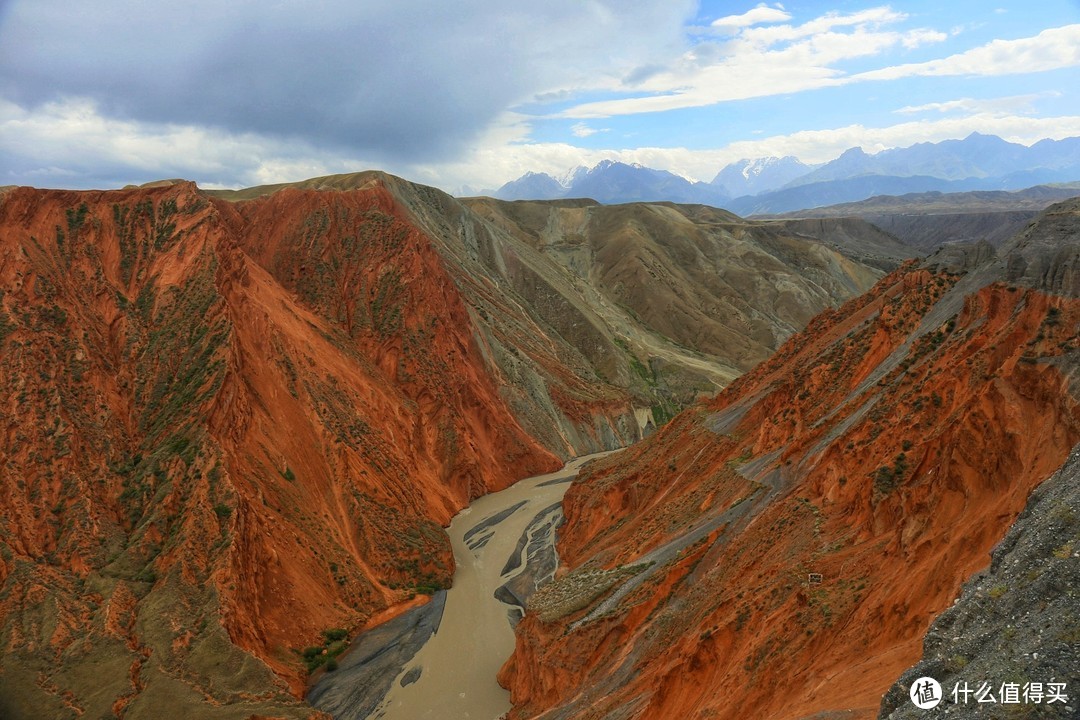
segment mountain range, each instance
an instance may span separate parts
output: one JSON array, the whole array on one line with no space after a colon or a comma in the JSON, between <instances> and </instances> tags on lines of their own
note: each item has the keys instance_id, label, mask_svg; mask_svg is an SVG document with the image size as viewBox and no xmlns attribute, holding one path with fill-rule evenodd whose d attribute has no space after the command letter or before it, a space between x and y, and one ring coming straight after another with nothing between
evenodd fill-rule
<instances>
[{"instance_id":1,"label":"mountain range","mask_svg":"<svg viewBox=\"0 0 1080 720\"><path fill-rule=\"evenodd\" d=\"M895 236L905 243L929 254L947 243L985 241L997 247L1014 236L1050 205L1080 195L1080 182L1054 186L1038 186L1018 191L976 191L953 193L929 192L877 196L861 201L834 205L765 217L820 218L858 217Z\"/></svg>"},{"instance_id":2,"label":"mountain range","mask_svg":"<svg viewBox=\"0 0 1080 720\"><path fill-rule=\"evenodd\" d=\"M493 196L504 199L549 199L567 197L591 198L600 202L667 201L714 205L744 216L786 212L866 199L874 195L894 195L926 191L955 192L978 190L1017 190L1040 184L1080 181L1080 138L1045 139L1028 147L993 136L974 133L963 139L926 143L869 154L860 148L850 149L829 163L809 167L793 157L745 159L722 168L710 183L693 182L673 173L606 160L590 169L579 168L558 179L542 173L530 173L499 188Z\"/></svg>"},{"instance_id":3,"label":"mountain range","mask_svg":"<svg viewBox=\"0 0 1080 720\"><path fill-rule=\"evenodd\" d=\"M188 181L169 181L115 191L7 189L0 195L0 554L1 717L309 717L314 711L301 700L306 679L352 633L450 584L455 562L442 526L472 499L526 476L560 467L564 458L631 444L768 357L817 313L861 294L914 252L865 222L848 220L747 222L722 210L666 204L600 205L590 201L522 202L455 198L381 173L370 172L239 191L204 191Z\"/></svg>"},{"instance_id":4,"label":"mountain range","mask_svg":"<svg viewBox=\"0 0 1080 720\"><path fill-rule=\"evenodd\" d=\"M589 452L627 448L586 466L566 492L553 574L529 599L500 681L511 693L513 719L905 717L907 692L922 672L950 680L1076 677L1076 543L1080 535L1080 491L1076 483L1080 412L1080 198L1050 205L1003 242L949 242L929 256L862 219L849 217L747 219L701 204L459 198L379 171L231 191L208 191L181 180L108 191L0 189L0 706L2 718L326 719L303 699L310 680L332 670L348 643L452 585L456 560L443 527L474 499Z\"/></svg>"},{"instance_id":5,"label":"mountain range","mask_svg":"<svg viewBox=\"0 0 1080 720\"><path fill-rule=\"evenodd\" d=\"M1080 495L1075 479L1080 436L1080 199L1050 208L997 252L987 244L950 245L924 262L908 264L886 276L869 292L817 317L770 358L717 395L680 414L656 434L580 473L563 500L566 519L557 543L562 572L529 600L530 610L517 628L516 650L499 677L512 692L514 720L669 718L904 718L924 716L908 700L915 679L930 674L949 692L955 682L1022 682L1035 677L1075 677L1080 667L1074 651L1080 623L1074 586ZM1053 481L1041 486L1072 454L1074 458ZM944 705L966 718L972 710Z\"/></svg>"}]
</instances>

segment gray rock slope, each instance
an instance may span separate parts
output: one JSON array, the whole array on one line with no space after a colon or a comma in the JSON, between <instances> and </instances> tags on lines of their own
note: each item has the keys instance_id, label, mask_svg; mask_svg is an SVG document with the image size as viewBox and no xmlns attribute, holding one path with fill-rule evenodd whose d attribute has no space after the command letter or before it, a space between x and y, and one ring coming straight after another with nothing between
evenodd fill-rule
<instances>
[{"instance_id":1,"label":"gray rock slope","mask_svg":"<svg viewBox=\"0 0 1080 720\"><path fill-rule=\"evenodd\" d=\"M879 720L910 720L946 717L965 718L1080 718L1080 445L1075 446L1064 466L1033 492L1024 511L992 554L990 568L968 582L956 603L937 618L925 637L923 660L903 674L883 698ZM908 699L911 684L926 675L940 682L944 699L935 709L921 710ZM978 703L974 694L967 697L967 703L954 703L953 690L959 684L957 699L963 699L963 688L977 691L986 683L995 702ZM1050 702L1051 683L1062 684L1066 701ZM1003 703L1003 685L1006 694L1017 688L1019 703ZM1041 683L1041 702L1035 702L1032 683ZM1025 703L1024 686L1030 691Z\"/></svg>"}]
</instances>

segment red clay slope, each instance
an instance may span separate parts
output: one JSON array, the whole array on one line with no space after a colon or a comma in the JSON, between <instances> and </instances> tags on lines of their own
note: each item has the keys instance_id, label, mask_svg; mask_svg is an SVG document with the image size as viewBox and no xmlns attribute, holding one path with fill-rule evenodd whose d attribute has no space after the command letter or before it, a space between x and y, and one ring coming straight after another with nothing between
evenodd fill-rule
<instances>
[{"instance_id":1,"label":"red clay slope","mask_svg":"<svg viewBox=\"0 0 1080 720\"><path fill-rule=\"evenodd\" d=\"M580 476L567 493L559 553L569 572L537 594L518 630L517 649L499 678L512 691L513 718L803 718L830 711L855 711L846 717L873 717L890 683L920 656L922 637L933 617L952 602L964 580L988 563L988 553L1013 522L1032 488L1058 468L1080 436L1080 405L1068 379L1078 366L1077 233L1080 205L1073 205L1043 223L1067 231L1058 251L1033 254L1026 245L997 264L964 277L907 266L884 278L869 294L821 315L770 359L713 400L681 414L661 432ZM1015 277L1069 296L988 279Z\"/></svg>"},{"instance_id":2,"label":"red clay slope","mask_svg":"<svg viewBox=\"0 0 1080 720\"><path fill-rule=\"evenodd\" d=\"M59 717L160 712L245 717L253 712L304 717L311 711L294 702L305 672L297 650L319 642L322 629L360 626L370 615L412 596L416 587L446 585L454 567L442 525L474 497L561 463L526 434L507 408L475 342L470 316L428 238L401 218L391 197L379 187L347 193L284 192L239 207L205 196L189 183L108 193L13 189L0 200L0 635L0 714Z\"/></svg>"}]
</instances>

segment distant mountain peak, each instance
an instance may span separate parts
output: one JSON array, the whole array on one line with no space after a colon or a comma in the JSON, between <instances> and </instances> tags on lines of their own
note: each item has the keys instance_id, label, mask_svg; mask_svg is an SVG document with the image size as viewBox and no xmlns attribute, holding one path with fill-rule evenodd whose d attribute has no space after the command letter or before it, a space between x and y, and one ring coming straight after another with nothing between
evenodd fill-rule
<instances>
[{"instance_id":1,"label":"distant mountain peak","mask_svg":"<svg viewBox=\"0 0 1080 720\"><path fill-rule=\"evenodd\" d=\"M753 195L775 189L810 171L810 167L804 164L793 156L769 156L756 158L743 158L724 167L710 183L721 188L731 197Z\"/></svg>"},{"instance_id":2,"label":"distant mountain peak","mask_svg":"<svg viewBox=\"0 0 1080 720\"><path fill-rule=\"evenodd\" d=\"M607 204L645 200L701 203L724 207L739 214L775 213L862 200L874 194L901 194L910 192L1021 189L1038 184L1080 181L1080 137L1043 140L1029 147L976 131L961 139L917 143L908 147L886 149L872 153L860 146L849 148L829 163L811 166L790 155L743 158L722 168L709 183L696 183L672 172L607 158L590 167L579 166L557 176L529 172L494 193L500 199L553 199L565 197L588 197Z\"/></svg>"},{"instance_id":3,"label":"distant mountain peak","mask_svg":"<svg viewBox=\"0 0 1080 720\"><path fill-rule=\"evenodd\" d=\"M569 189L578 178L590 171L585 165L580 165L574 167L559 175L555 176L555 180L563 187Z\"/></svg>"}]
</instances>

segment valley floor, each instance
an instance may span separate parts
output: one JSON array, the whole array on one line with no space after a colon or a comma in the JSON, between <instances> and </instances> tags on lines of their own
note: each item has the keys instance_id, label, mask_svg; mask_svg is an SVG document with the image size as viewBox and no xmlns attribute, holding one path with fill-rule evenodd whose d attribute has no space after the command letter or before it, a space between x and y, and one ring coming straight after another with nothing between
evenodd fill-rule
<instances>
[{"instance_id":1,"label":"valley floor","mask_svg":"<svg viewBox=\"0 0 1080 720\"><path fill-rule=\"evenodd\" d=\"M374 716L385 720L459 717L480 720L496 720L511 708L509 692L498 685L495 675L514 650L513 625L520 616L525 598L555 570L554 530L562 520L560 499L584 463L609 452L574 459L557 472L527 478L506 489L478 499L456 516L448 529L457 565L452 589L438 592L434 600L362 635L339 669L323 675L308 694L308 701L340 720L360 720Z\"/></svg>"}]
</instances>

